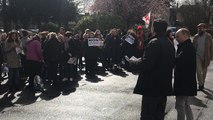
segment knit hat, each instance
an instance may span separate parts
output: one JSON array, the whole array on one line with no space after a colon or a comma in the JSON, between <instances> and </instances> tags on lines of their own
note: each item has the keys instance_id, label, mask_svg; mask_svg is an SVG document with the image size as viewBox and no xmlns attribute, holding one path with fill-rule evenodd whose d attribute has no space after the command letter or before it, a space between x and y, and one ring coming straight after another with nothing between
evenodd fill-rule
<instances>
[{"instance_id":1,"label":"knit hat","mask_svg":"<svg viewBox=\"0 0 213 120\"><path fill-rule=\"evenodd\" d=\"M137 30L139 30L143 28L142 26L137 26Z\"/></svg>"}]
</instances>

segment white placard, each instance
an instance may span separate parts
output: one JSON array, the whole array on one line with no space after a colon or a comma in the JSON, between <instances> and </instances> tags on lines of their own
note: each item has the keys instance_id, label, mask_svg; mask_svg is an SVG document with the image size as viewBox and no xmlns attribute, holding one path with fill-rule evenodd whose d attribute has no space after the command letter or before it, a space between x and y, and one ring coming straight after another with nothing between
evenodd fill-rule
<instances>
[{"instance_id":1,"label":"white placard","mask_svg":"<svg viewBox=\"0 0 213 120\"><path fill-rule=\"evenodd\" d=\"M95 46L100 47L98 46L103 46L103 41L102 41L98 38L88 38L88 46Z\"/></svg>"},{"instance_id":2,"label":"white placard","mask_svg":"<svg viewBox=\"0 0 213 120\"><path fill-rule=\"evenodd\" d=\"M128 35L125 39L125 41L129 42L128 43L132 45L133 44L134 44L135 39L132 35Z\"/></svg>"},{"instance_id":3,"label":"white placard","mask_svg":"<svg viewBox=\"0 0 213 120\"><path fill-rule=\"evenodd\" d=\"M20 47L16 47L16 53L19 54L23 54L24 56L24 52Z\"/></svg>"},{"instance_id":4,"label":"white placard","mask_svg":"<svg viewBox=\"0 0 213 120\"><path fill-rule=\"evenodd\" d=\"M77 63L77 57L70 57L68 61L67 62L68 64L72 64L76 65Z\"/></svg>"},{"instance_id":5,"label":"white placard","mask_svg":"<svg viewBox=\"0 0 213 120\"><path fill-rule=\"evenodd\" d=\"M128 56L125 56L126 61L128 61L130 63L138 63L142 61L142 58L137 58L134 56L133 55L130 59Z\"/></svg>"}]
</instances>

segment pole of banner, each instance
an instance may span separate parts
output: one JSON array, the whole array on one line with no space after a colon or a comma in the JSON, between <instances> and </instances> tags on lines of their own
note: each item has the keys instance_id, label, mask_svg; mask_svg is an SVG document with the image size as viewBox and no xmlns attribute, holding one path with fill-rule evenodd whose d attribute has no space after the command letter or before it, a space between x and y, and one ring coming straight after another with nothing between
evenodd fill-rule
<instances>
[{"instance_id":1,"label":"pole of banner","mask_svg":"<svg viewBox=\"0 0 213 120\"><path fill-rule=\"evenodd\" d=\"M154 16L153 18L151 13L153 12L150 12L150 19L151 27L149 24L150 28L150 31L153 37L154 29L153 25L154 21Z\"/></svg>"}]
</instances>

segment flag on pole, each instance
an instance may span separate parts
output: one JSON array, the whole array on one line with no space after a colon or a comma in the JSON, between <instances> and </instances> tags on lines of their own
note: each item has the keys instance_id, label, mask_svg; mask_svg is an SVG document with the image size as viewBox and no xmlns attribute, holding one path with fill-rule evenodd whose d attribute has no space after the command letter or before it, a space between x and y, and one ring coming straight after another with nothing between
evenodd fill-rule
<instances>
[{"instance_id":1,"label":"flag on pole","mask_svg":"<svg viewBox=\"0 0 213 120\"><path fill-rule=\"evenodd\" d=\"M151 12L150 12L141 19L144 20L145 22L145 25L147 29L150 23L151 16Z\"/></svg>"}]
</instances>

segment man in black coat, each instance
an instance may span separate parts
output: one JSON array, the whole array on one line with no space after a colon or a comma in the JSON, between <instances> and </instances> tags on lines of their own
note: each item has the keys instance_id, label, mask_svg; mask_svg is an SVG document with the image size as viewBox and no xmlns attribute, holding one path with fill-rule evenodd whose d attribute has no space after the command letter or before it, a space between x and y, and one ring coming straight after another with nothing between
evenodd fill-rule
<instances>
[{"instance_id":1,"label":"man in black coat","mask_svg":"<svg viewBox=\"0 0 213 120\"><path fill-rule=\"evenodd\" d=\"M176 96L176 104L177 116L177 120L185 120L185 115L187 118L187 120L193 120L193 114L188 101L189 97L189 96L193 96L197 95L197 91L196 74L196 52L194 47L190 39L190 33L187 29L183 28L182 28L178 30L176 34L176 38L179 43L176 56L175 76L174 83L174 92Z\"/></svg>"},{"instance_id":2,"label":"man in black coat","mask_svg":"<svg viewBox=\"0 0 213 120\"><path fill-rule=\"evenodd\" d=\"M139 63L140 68L141 72L139 75L138 80L136 86L134 90L134 93L143 95L142 103L141 120L162 120L164 119L166 103L168 95L172 95L172 73L175 61L175 50L173 46L166 36L167 22L162 20L157 20L159 21L155 21L153 25L156 36L151 39L147 45L144 52L142 59L142 62Z\"/></svg>"}]
</instances>

